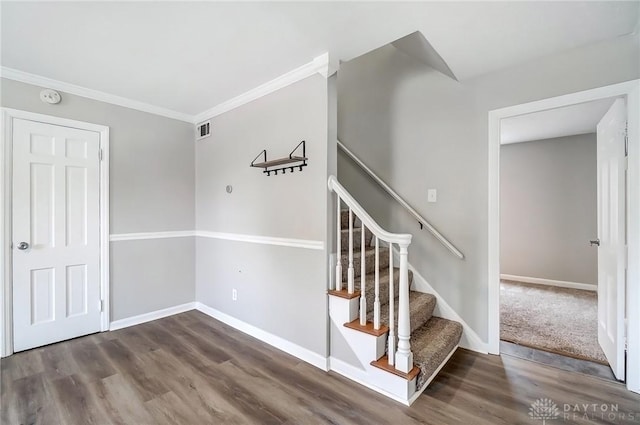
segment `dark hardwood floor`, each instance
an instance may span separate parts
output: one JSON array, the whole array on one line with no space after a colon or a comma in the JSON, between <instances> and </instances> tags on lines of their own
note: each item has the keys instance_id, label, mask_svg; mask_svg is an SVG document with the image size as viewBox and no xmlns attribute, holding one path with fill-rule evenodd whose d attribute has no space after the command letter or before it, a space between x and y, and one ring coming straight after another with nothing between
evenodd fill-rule
<instances>
[{"instance_id":1,"label":"dark hardwood floor","mask_svg":"<svg viewBox=\"0 0 640 425\"><path fill-rule=\"evenodd\" d=\"M438 424L534 424L543 422L529 416L531 404L540 398L549 398L557 404L560 417L552 423L640 423L640 395L629 392L619 383L557 369L514 357L481 355L460 349L420 398L410 407L403 406L332 372L326 373L227 326L199 312L193 311L113 332L101 333L16 354L1 361L1 424L362 424ZM583 411L564 412L564 405L596 404ZM601 411L603 405L617 404L616 416Z\"/></svg>"},{"instance_id":2,"label":"dark hardwood floor","mask_svg":"<svg viewBox=\"0 0 640 425\"><path fill-rule=\"evenodd\" d=\"M597 377L608 380L616 381L615 375L609 366L590 361L570 357L542 350L520 345L505 341L500 341L500 354L507 355L524 359L561 369L567 371L576 372Z\"/></svg>"}]
</instances>

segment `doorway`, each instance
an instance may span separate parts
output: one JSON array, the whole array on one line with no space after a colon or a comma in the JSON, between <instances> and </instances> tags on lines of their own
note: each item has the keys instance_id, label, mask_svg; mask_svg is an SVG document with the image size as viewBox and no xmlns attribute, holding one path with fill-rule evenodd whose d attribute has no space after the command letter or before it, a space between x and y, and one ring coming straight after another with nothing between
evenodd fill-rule
<instances>
[{"instance_id":1,"label":"doorway","mask_svg":"<svg viewBox=\"0 0 640 425\"><path fill-rule=\"evenodd\" d=\"M615 228L622 232L625 228L608 222L609 212L619 205L609 205L614 199L624 204L624 181L624 134L616 130L627 122L624 98L599 100L507 118L501 121L500 188L500 268L500 326L501 352L545 362L585 373L595 372L599 376L613 377L598 335L598 309L603 310L603 317L608 317L607 302L598 307L598 300L605 300L610 296L605 287L598 288L599 279L606 286L609 279L598 277L598 259L602 257L605 243L598 240L600 234L610 243L609 233L598 229ZM613 161L603 157L612 125L616 129L612 146L620 146ZM615 182L617 191L611 196L608 188ZM619 170L623 176L612 175L608 170ZM609 357L614 357L615 347L609 347ZM612 280L616 278L617 267L614 263ZM614 218L625 224L624 215ZM618 120L610 120L611 114L617 114ZM607 264L600 271L605 272L611 266ZM611 340L603 337L603 346ZM625 241L623 233L617 240Z\"/></svg>"},{"instance_id":2,"label":"doorway","mask_svg":"<svg viewBox=\"0 0 640 425\"><path fill-rule=\"evenodd\" d=\"M2 318L3 356L20 351L108 329L109 318L108 293L108 127L3 108L3 122L6 130L3 136L3 237L4 259Z\"/></svg>"},{"instance_id":3,"label":"doorway","mask_svg":"<svg viewBox=\"0 0 640 425\"><path fill-rule=\"evenodd\" d=\"M493 354L500 354L500 186L500 124L503 119L603 99L619 97L623 98L627 107L626 117L628 122L628 190L625 195L627 200L626 215L632 217L640 215L640 195L637 190L640 185L640 85L638 80L627 82L501 109L489 112L489 163L488 254L489 352ZM616 365L612 364L617 370L616 377L626 379L627 388L640 393L640 313L640 237L640 224L635 220L629 220L625 227L624 219L621 228L627 244L629 262L626 271L622 270L622 285L610 299L616 300L616 309L609 309L606 324L616 326L608 329L606 333L615 338L615 352L613 358L623 360ZM628 327L624 334L625 319ZM618 297L626 293L626 299ZM625 341L628 347L625 352ZM625 353L627 368L625 369Z\"/></svg>"}]
</instances>

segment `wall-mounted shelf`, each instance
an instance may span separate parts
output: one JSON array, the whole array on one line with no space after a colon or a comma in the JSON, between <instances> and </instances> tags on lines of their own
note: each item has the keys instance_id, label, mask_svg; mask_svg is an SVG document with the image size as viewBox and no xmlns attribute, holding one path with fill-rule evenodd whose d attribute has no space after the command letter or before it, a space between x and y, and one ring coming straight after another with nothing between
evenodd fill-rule
<instances>
[{"instance_id":1,"label":"wall-mounted shelf","mask_svg":"<svg viewBox=\"0 0 640 425\"><path fill-rule=\"evenodd\" d=\"M267 161L267 152L265 148L250 164L251 167L259 168L263 168L263 173L266 173L268 177L273 172L276 176L280 170L284 174L288 170L293 173L297 167L301 172L307 164L308 159L306 156L306 144L303 139L291 152L288 157ZM301 147L302 149L302 156L294 155L294 153ZM262 157L262 162L257 163L255 162Z\"/></svg>"}]
</instances>

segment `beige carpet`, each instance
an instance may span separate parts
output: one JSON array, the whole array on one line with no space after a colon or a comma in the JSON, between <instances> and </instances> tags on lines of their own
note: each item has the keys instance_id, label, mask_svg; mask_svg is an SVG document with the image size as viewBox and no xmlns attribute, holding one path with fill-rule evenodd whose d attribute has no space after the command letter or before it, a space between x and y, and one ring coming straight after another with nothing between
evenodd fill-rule
<instances>
[{"instance_id":1,"label":"beige carpet","mask_svg":"<svg viewBox=\"0 0 640 425\"><path fill-rule=\"evenodd\" d=\"M608 364L597 340L597 292L553 287L506 281L501 281L500 301L501 339L518 344L577 358Z\"/></svg>"}]
</instances>

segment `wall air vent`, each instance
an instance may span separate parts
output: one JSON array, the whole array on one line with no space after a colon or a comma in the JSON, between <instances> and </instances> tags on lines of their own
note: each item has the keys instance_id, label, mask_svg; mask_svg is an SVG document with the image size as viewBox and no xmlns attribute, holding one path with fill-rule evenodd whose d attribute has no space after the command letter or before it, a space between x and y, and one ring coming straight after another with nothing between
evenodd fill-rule
<instances>
[{"instance_id":1,"label":"wall air vent","mask_svg":"<svg viewBox=\"0 0 640 425\"><path fill-rule=\"evenodd\" d=\"M209 136L210 134L210 121L206 121L197 125L196 138L196 140L199 140Z\"/></svg>"}]
</instances>

